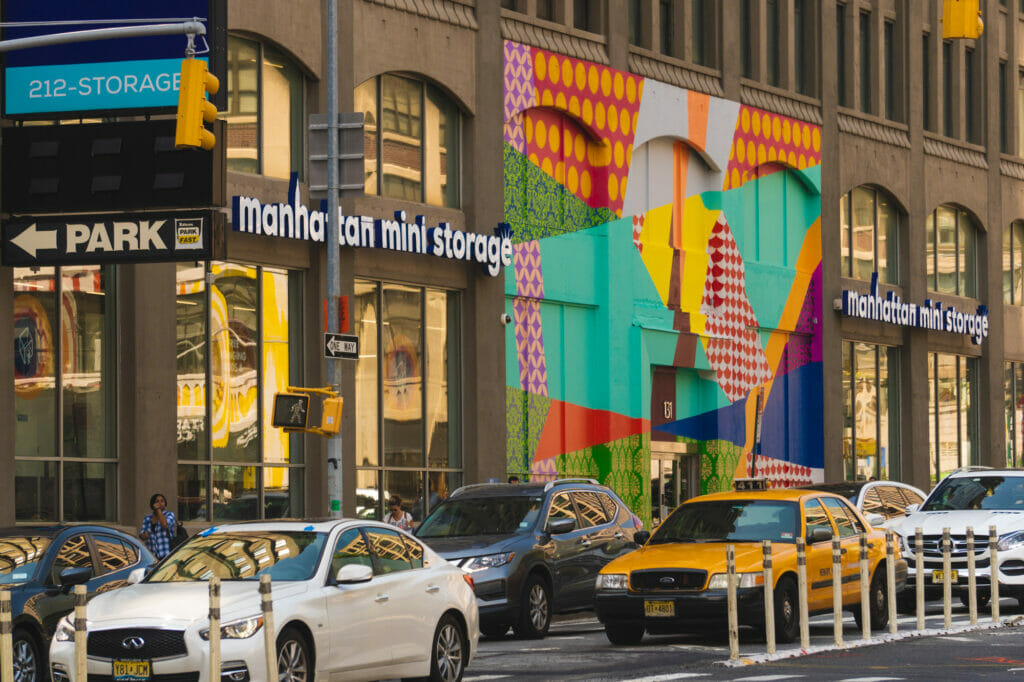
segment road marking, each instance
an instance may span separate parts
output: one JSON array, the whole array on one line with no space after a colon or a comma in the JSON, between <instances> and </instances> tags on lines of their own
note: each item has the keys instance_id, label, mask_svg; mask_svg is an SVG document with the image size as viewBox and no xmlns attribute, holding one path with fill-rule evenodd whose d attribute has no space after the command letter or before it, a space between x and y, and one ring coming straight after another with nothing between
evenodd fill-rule
<instances>
[{"instance_id":1,"label":"road marking","mask_svg":"<svg viewBox=\"0 0 1024 682\"><path fill-rule=\"evenodd\" d=\"M738 682L741 680L748 682L768 682L778 680L796 679L806 677L802 675L764 675L762 676L755 676L738 678L734 678L734 682Z\"/></svg>"},{"instance_id":2,"label":"road marking","mask_svg":"<svg viewBox=\"0 0 1024 682\"><path fill-rule=\"evenodd\" d=\"M507 679L512 675L480 675L482 676L465 677L463 682L481 682L489 680Z\"/></svg>"},{"instance_id":3,"label":"road marking","mask_svg":"<svg viewBox=\"0 0 1024 682\"><path fill-rule=\"evenodd\" d=\"M974 642L976 639L972 637L950 636L945 636L942 638L946 641Z\"/></svg>"},{"instance_id":4,"label":"road marking","mask_svg":"<svg viewBox=\"0 0 1024 682\"><path fill-rule=\"evenodd\" d=\"M707 673L676 673L674 674L670 674L637 678L631 678L626 682L662 682L672 680L692 678L702 677L706 677Z\"/></svg>"},{"instance_id":5,"label":"road marking","mask_svg":"<svg viewBox=\"0 0 1024 682\"><path fill-rule=\"evenodd\" d=\"M526 648L520 649L517 651L528 652L536 652L553 651L557 651L561 649L558 647L543 647L539 648Z\"/></svg>"},{"instance_id":6,"label":"road marking","mask_svg":"<svg viewBox=\"0 0 1024 682\"><path fill-rule=\"evenodd\" d=\"M839 682L878 682L902 680L906 678L896 677L862 677L860 678L845 678Z\"/></svg>"}]
</instances>

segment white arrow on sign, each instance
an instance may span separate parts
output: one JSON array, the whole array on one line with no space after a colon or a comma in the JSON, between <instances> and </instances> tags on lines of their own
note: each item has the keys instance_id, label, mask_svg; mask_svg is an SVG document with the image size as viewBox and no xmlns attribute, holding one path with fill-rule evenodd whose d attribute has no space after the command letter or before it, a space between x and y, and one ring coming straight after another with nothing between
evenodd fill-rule
<instances>
[{"instance_id":1,"label":"white arrow on sign","mask_svg":"<svg viewBox=\"0 0 1024 682\"><path fill-rule=\"evenodd\" d=\"M12 238L10 241L34 258L37 258L37 250L48 249L55 250L57 247L57 231L41 231L36 229L36 224L32 223L16 237Z\"/></svg>"},{"instance_id":2,"label":"white arrow on sign","mask_svg":"<svg viewBox=\"0 0 1024 682\"><path fill-rule=\"evenodd\" d=\"M355 344L349 341L344 341L335 337L331 337L327 342L327 348L333 355L338 355L344 352L352 353L355 352Z\"/></svg>"}]
</instances>

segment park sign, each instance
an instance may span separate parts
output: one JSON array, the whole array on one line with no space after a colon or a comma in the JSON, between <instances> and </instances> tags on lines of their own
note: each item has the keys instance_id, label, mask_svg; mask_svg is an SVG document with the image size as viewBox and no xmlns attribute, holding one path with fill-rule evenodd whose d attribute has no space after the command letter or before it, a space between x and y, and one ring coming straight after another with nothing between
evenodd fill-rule
<instances>
[{"instance_id":1,"label":"park sign","mask_svg":"<svg viewBox=\"0 0 1024 682\"><path fill-rule=\"evenodd\" d=\"M113 115L174 112L178 103L178 83L187 40L185 35L152 35L76 42L7 51L3 57L3 115L9 118L65 118L74 115ZM76 0L6 0L2 1L3 41L95 29L173 23L199 18L205 25L209 55L196 55L209 60L210 71L224 82L226 45L226 0L105 0L99 3ZM221 110L226 106L225 89L213 101ZM202 36L196 39L197 54L204 48Z\"/></svg>"}]
</instances>

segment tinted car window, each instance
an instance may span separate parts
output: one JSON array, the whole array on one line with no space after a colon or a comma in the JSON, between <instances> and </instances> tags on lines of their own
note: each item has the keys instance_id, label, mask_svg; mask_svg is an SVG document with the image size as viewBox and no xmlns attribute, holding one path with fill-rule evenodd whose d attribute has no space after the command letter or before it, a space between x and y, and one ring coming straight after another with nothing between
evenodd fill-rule
<instances>
[{"instance_id":1,"label":"tinted car window","mask_svg":"<svg viewBox=\"0 0 1024 682\"><path fill-rule=\"evenodd\" d=\"M138 551L134 546L126 542L122 543L130 566L139 561L139 555Z\"/></svg>"},{"instance_id":2,"label":"tinted car window","mask_svg":"<svg viewBox=\"0 0 1024 682\"><path fill-rule=\"evenodd\" d=\"M826 512L819 499L815 498L806 502L804 511L805 517L806 536L808 539L814 529L821 528L828 530L830 533L834 532L831 522Z\"/></svg>"},{"instance_id":3,"label":"tinted car window","mask_svg":"<svg viewBox=\"0 0 1024 682\"><path fill-rule=\"evenodd\" d=\"M408 556L413 568L423 568L423 558L424 550L422 545L406 536L402 536L406 546Z\"/></svg>"},{"instance_id":4,"label":"tinted car window","mask_svg":"<svg viewBox=\"0 0 1024 682\"><path fill-rule=\"evenodd\" d=\"M919 505L923 502L924 498L919 495L914 491L906 488L899 488L897 489L905 499L906 505L915 504Z\"/></svg>"},{"instance_id":5,"label":"tinted car window","mask_svg":"<svg viewBox=\"0 0 1024 682\"><path fill-rule=\"evenodd\" d=\"M342 533L336 545L331 562L331 575L335 575L345 565L353 564L373 567L373 562L364 537L358 529L349 529Z\"/></svg>"},{"instance_id":6,"label":"tinted car window","mask_svg":"<svg viewBox=\"0 0 1024 682\"><path fill-rule=\"evenodd\" d=\"M274 580L297 581L310 579L315 571L328 534L309 531L233 531L195 536L177 549L147 578L147 582L206 581L214 574L224 580L258 580L261 574L266 573Z\"/></svg>"},{"instance_id":7,"label":"tinted car window","mask_svg":"<svg viewBox=\"0 0 1024 682\"><path fill-rule=\"evenodd\" d=\"M606 493L597 493L604 506L606 515L610 521L614 521L616 519L618 511L618 506L611 496Z\"/></svg>"},{"instance_id":8,"label":"tinted car window","mask_svg":"<svg viewBox=\"0 0 1024 682\"><path fill-rule=\"evenodd\" d=\"M51 569L51 579L54 584L60 584L60 573L67 568L92 567L92 557L84 535L76 535L65 541L61 547Z\"/></svg>"},{"instance_id":9,"label":"tinted car window","mask_svg":"<svg viewBox=\"0 0 1024 682\"><path fill-rule=\"evenodd\" d=\"M577 510L582 523L582 527L586 527L602 525L608 522L608 518L606 514L602 503L597 493L589 491L574 491L572 494L576 502Z\"/></svg>"},{"instance_id":10,"label":"tinted car window","mask_svg":"<svg viewBox=\"0 0 1024 682\"><path fill-rule=\"evenodd\" d=\"M379 574L384 574L411 569L412 567L403 539L397 531L375 527L365 529L374 560L374 573Z\"/></svg>"},{"instance_id":11,"label":"tinted car window","mask_svg":"<svg viewBox=\"0 0 1024 682\"><path fill-rule=\"evenodd\" d=\"M841 500L834 498L823 498L822 501L831 513L837 527L840 537L848 537L856 535L861 531L861 525L852 512Z\"/></svg>"},{"instance_id":12,"label":"tinted car window","mask_svg":"<svg viewBox=\"0 0 1024 682\"><path fill-rule=\"evenodd\" d=\"M880 490L881 486L875 486L868 489L865 493L862 508L863 514L880 514L887 517L882 498L880 494Z\"/></svg>"},{"instance_id":13,"label":"tinted car window","mask_svg":"<svg viewBox=\"0 0 1024 682\"><path fill-rule=\"evenodd\" d=\"M0 584L11 584L25 582L32 579L42 558L51 542L50 538L28 536L0 537Z\"/></svg>"},{"instance_id":14,"label":"tinted car window","mask_svg":"<svg viewBox=\"0 0 1024 682\"><path fill-rule=\"evenodd\" d=\"M695 502L682 504L659 526L650 539L649 544L680 542L760 541L765 539L784 542L794 542L797 530L797 504L790 502L767 500L723 500L719 501Z\"/></svg>"},{"instance_id":15,"label":"tinted car window","mask_svg":"<svg viewBox=\"0 0 1024 682\"><path fill-rule=\"evenodd\" d=\"M877 486L883 505L883 511L881 512L887 519L904 515L905 511L906 502L898 487L887 485Z\"/></svg>"},{"instance_id":16,"label":"tinted car window","mask_svg":"<svg viewBox=\"0 0 1024 682\"><path fill-rule=\"evenodd\" d=\"M571 519L578 522L569 493L563 492L553 496L549 509L547 519L548 524L557 519Z\"/></svg>"},{"instance_id":17,"label":"tinted car window","mask_svg":"<svg viewBox=\"0 0 1024 682\"><path fill-rule=\"evenodd\" d=\"M121 570L128 567L133 563L126 553L124 545L120 540L109 536L101 535L94 535L93 539L98 552L101 570L101 574Z\"/></svg>"},{"instance_id":18,"label":"tinted car window","mask_svg":"<svg viewBox=\"0 0 1024 682\"><path fill-rule=\"evenodd\" d=\"M1024 509L1024 477L1016 476L978 475L943 479L930 496L921 510L928 511L979 509Z\"/></svg>"},{"instance_id":19,"label":"tinted car window","mask_svg":"<svg viewBox=\"0 0 1024 682\"><path fill-rule=\"evenodd\" d=\"M479 535L503 535L527 532L534 526L543 501L543 497L523 495L519 496L466 498L447 499L416 529L416 537L427 538L455 537Z\"/></svg>"}]
</instances>

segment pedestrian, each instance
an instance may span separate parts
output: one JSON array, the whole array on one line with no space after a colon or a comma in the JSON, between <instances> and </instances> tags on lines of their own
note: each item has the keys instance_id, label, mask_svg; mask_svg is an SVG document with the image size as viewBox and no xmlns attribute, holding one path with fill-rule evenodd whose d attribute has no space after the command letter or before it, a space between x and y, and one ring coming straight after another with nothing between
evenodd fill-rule
<instances>
[{"instance_id":1,"label":"pedestrian","mask_svg":"<svg viewBox=\"0 0 1024 682\"><path fill-rule=\"evenodd\" d=\"M519 478L518 476L513 474L508 477L508 483L511 484L518 484L519 482Z\"/></svg>"},{"instance_id":2,"label":"pedestrian","mask_svg":"<svg viewBox=\"0 0 1024 682\"><path fill-rule=\"evenodd\" d=\"M177 520L173 512L166 509L166 498L161 494L157 493L152 495L150 501L151 513L145 516L140 531L139 536L157 559L161 559L170 552L176 533Z\"/></svg>"},{"instance_id":3,"label":"pedestrian","mask_svg":"<svg viewBox=\"0 0 1024 682\"><path fill-rule=\"evenodd\" d=\"M385 523L395 526L407 531L411 531L413 526L413 520L412 515L402 509L400 496L394 495L389 501L389 505L390 513L384 519Z\"/></svg>"}]
</instances>

